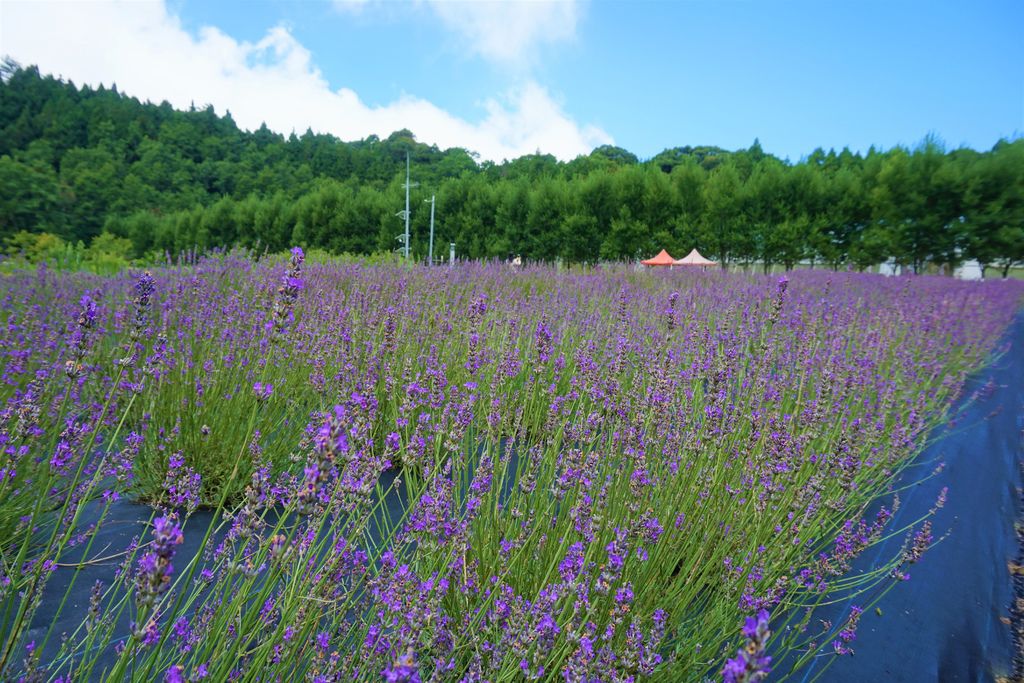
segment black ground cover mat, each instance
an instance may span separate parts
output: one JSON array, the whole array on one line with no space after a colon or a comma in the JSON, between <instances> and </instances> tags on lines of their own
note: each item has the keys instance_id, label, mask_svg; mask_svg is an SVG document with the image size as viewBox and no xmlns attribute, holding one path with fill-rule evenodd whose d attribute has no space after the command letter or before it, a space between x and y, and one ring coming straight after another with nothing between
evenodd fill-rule
<instances>
[{"instance_id":1,"label":"black ground cover mat","mask_svg":"<svg viewBox=\"0 0 1024 683\"><path fill-rule=\"evenodd\" d=\"M1019 645L1014 634L1021 628L1015 606L1021 581L1017 568L1021 551L1015 527L1021 514L1021 467L1024 456L1024 315L1018 315L1009 331L1004 356L968 380L954 422L941 428L935 439L903 477L907 484L925 477L941 462L945 468L937 475L903 491L894 526L904 524L926 513L944 487L948 487L948 501L934 519L934 538L949 534L918 563L909 566L910 579L896 586L862 616L851 656L845 655L823 670L827 658L820 658L792 679L806 683L816 680L832 683L964 681L1024 681ZM905 538L899 535L869 550L854 566L854 571L864 571L899 552ZM820 610L814 618L838 620L849 611L849 601L830 611Z\"/></svg>"},{"instance_id":2,"label":"black ground cover mat","mask_svg":"<svg viewBox=\"0 0 1024 683\"><path fill-rule=\"evenodd\" d=\"M136 540L148 543L153 510L148 506L121 499L112 504L103 522L97 527L87 561L82 562L85 546L79 545L67 549L59 559L58 566L45 585L42 601L29 629L29 639L38 644L43 642L63 601L63 608L56 620L56 628L42 651L42 663L52 665L59 649L61 636L74 634L86 618L93 586L98 580L108 587L122 566L126 549ZM182 566L199 553L203 532L215 519L211 511L199 510L189 519L189 528L197 531L185 535L176 557ZM126 610L118 621L118 637L111 643L99 660L101 668L114 662L114 648L125 640L129 631L129 614ZM101 502L95 501L86 505L80 522L83 528L91 527L98 519ZM100 669L93 672L93 678L100 679ZM213 540L218 541L224 534L219 534Z\"/></svg>"},{"instance_id":3,"label":"black ground cover mat","mask_svg":"<svg viewBox=\"0 0 1024 683\"><path fill-rule=\"evenodd\" d=\"M151 528L150 519L154 513L150 506L121 499L111 505L104 522L97 528L88 561L82 563L84 546L79 545L68 549L61 557L58 566L45 586L42 601L29 630L29 638L40 644L54 621L56 612L63 601L64 607L56 621L56 629L43 650L42 662L53 663L59 649L62 634L71 635L80 627L89 607L91 592L96 580L110 585L122 564L124 551L136 539L147 542ZM226 537L226 525L209 510L202 509L195 512L186 523L183 543L175 549L175 566L183 567L203 551L201 541L209 526L215 524L209 545L214 548ZM390 488L398 472L392 471L384 474L380 483L386 494L384 503L368 524L368 533L373 547L379 547L382 531L380 525L384 520L392 526L398 523L407 507L407 494L403 488ZM99 657L91 678L101 680L103 670L113 665L116 659L115 649L130 636L130 613L126 610L117 621L116 636ZM96 501L87 505L81 521L83 528L96 523L101 503ZM273 525L275 511L268 513L267 522ZM183 612L186 617L195 610Z\"/></svg>"}]
</instances>

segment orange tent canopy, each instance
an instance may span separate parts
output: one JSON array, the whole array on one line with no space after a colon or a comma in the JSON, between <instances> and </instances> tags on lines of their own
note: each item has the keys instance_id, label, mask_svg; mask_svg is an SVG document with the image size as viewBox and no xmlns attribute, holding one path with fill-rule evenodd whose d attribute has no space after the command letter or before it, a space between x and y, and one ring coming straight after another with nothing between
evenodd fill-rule
<instances>
[{"instance_id":1,"label":"orange tent canopy","mask_svg":"<svg viewBox=\"0 0 1024 683\"><path fill-rule=\"evenodd\" d=\"M719 264L706 258L701 255L695 247L687 256L673 262L675 265L688 266L715 266Z\"/></svg>"},{"instance_id":2,"label":"orange tent canopy","mask_svg":"<svg viewBox=\"0 0 1024 683\"><path fill-rule=\"evenodd\" d=\"M641 264L645 266L673 266L676 262L666 250L662 249L659 254L654 257L653 258L641 261Z\"/></svg>"}]
</instances>

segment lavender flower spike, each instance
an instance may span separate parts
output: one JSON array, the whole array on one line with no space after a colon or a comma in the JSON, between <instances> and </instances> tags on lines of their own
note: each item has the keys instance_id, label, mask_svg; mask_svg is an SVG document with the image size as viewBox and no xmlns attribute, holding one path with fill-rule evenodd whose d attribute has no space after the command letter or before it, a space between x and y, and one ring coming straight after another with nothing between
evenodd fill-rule
<instances>
[{"instance_id":1,"label":"lavender flower spike","mask_svg":"<svg viewBox=\"0 0 1024 683\"><path fill-rule=\"evenodd\" d=\"M745 647L737 651L737 655L726 662L722 674L724 683L751 683L765 679L770 671L771 657L766 654L765 645L772 632L768 629L769 615L767 611L762 609L753 617L747 617L741 632L747 640Z\"/></svg>"}]
</instances>

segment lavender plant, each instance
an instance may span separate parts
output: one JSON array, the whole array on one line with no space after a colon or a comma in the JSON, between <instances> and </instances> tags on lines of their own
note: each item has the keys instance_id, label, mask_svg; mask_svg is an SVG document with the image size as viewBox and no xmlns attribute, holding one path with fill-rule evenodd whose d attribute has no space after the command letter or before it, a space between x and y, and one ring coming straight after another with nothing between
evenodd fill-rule
<instances>
[{"instance_id":1,"label":"lavender plant","mask_svg":"<svg viewBox=\"0 0 1024 683\"><path fill-rule=\"evenodd\" d=\"M562 272L536 266L514 272L486 263L447 269L375 267L319 260L295 250L285 260L234 253L195 257L150 272L111 277L22 270L0 281L0 402L0 677L30 680L163 680L609 681L785 678L779 663L849 653L862 608L899 583L934 541L929 517L894 529L895 480L950 411L968 374L990 361L1023 293L1015 283L962 283L938 278L886 279L868 275L802 272L786 280L732 274L634 273L623 267ZM75 579L54 590L52 577L103 560L118 564L80 606L68 601ZM97 535L127 505L147 528L118 552L94 546ZM903 551L867 574L850 574L853 559L892 533L908 538ZM809 620L815 606L841 599L859 604L843 623L822 632ZM81 611L78 629L58 633L59 619Z\"/></svg>"}]
</instances>

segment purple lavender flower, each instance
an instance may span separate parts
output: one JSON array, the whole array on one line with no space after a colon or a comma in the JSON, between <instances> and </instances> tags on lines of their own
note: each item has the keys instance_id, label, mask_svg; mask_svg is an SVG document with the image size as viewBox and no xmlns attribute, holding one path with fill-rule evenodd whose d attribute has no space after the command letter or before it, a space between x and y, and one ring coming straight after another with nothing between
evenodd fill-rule
<instances>
[{"instance_id":1,"label":"purple lavender flower","mask_svg":"<svg viewBox=\"0 0 1024 683\"><path fill-rule=\"evenodd\" d=\"M602 594L606 594L611 590L612 586L620 577L628 554L627 533L620 529L615 529L614 539L606 545L607 561L601 568L601 572L597 584L597 591Z\"/></svg>"},{"instance_id":2,"label":"purple lavender flower","mask_svg":"<svg viewBox=\"0 0 1024 683\"><path fill-rule=\"evenodd\" d=\"M81 308L77 322L79 327L85 329L90 329L96 326L98 315L96 302L88 295L83 295L80 300L80 306Z\"/></svg>"},{"instance_id":3,"label":"purple lavender flower","mask_svg":"<svg viewBox=\"0 0 1024 683\"><path fill-rule=\"evenodd\" d=\"M542 319L537 322L534 337L536 350L539 362L545 363L549 360L552 350L552 342L553 334L546 317L542 317Z\"/></svg>"},{"instance_id":4,"label":"purple lavender flower","mask_svg":"<svg viewBox=\"0 0 1024 683\"><path fill-rule=\"evenodd\" d=\"M674 330L676 322L676 312L675 307L680 295L678 291L673 291L669 296L668 301L668 305L665 311L665 318L667 331L670 333Z\"/></svg>"},{"instance_id":5,"label":"purple lavender flower","mask_svg":"<svg viewBox=\"0 0 1024 683\"><path fill-rule=\"evenodd\" d=\"M184 459L179 452L170 456L168 463L168 468L164 481L163 488L166 495L166 504L173 509L184 509L187 517L199 506L202 477L192 468L186 465Z\"/></svg>"},{"instance_id":6,"label":"purple lavender flower","mask_svg":"<svg viewBox=\"0 0 1024 683\"><path fill-rule=\"evenodd\" d=\"M277 296L272 310L273 324L273 330L275 337L280 337L293 317L293 308L300 292L303 287L302 268L305 258L303 250L296 246L291 250L289 268L283 277L277 291Z\"/></svg>"},{"instance_id":7,"label":"purple lavender flower","mask_svg":"<svg viewBox=\"0 0 1024 683\"><path fill-rule=\"evenodd\" d=\"M724 683L749 683L762 680L767 677L771 670L770 665L772 658L765 653L766 642L771 633L768 627L769 623L769 613L765 610L760 610L755 616L747 617L741 631L747 642L744 648L737 651L737 655L726 662L722 674Z\"/></svg>"},{"instance_id":8,"label":"purple lavender flower","mask_svg":"<svg viewBox=\"0 0 1024 683\"><path fill-rule=\"evenodd\" d=\"M915 532L912 542L909 548L904 551L903 562L914 563L919 561L927 550L932 544L933 540L931 520L926 520L922 525L920 529Z\"/></svg>"},{"instance_id":9,"label":"purple lavender flower","mask_svg":"<svg viewBox=\"0 0 1024 683\"><path fill-rule=\"evenodd\" d=\"M151 273L145 270L136 281L134 287L136 294L134 300L134 317L129 327L128 337L122 346L124 354L119 360L119 364L123 366L130 366L136 362L141 346L139 342L146 332L147 322L151 297L155 290L155 282Z\"/></svg>"},{"instance_id":10,"label":"purple lavender flower","mask_svg":"<svg viewBox=\"0 0 1024 683\"><path fill-rule=\"evenodd\" d=\"M98 315L97 305L93 298L86 294L80 298L80 310L77 319L77 326L70 336L71 358L65 364L65 374L72 379L76 378L81 374L83 367L82 362L87 352L89 332L96 326Z\"/></svg>"},{"instance_id":11,"label":"purple lavender flower","mask_svg":"<svg viewBox=\"0 0 1024 683\"><path fill-rule=\"evenodd\" d=\"M559 564L559 572L564 582L568 584L575 582L583 571L585 558L585 545L581 542L576 542L567 551L565 556Z\"/></svg>"},{"instance_id":12,"label":"purple lavender flower","mask_svg":"<svg viewBox=\"0 0 1024 683\"><path fill-rule=\"evenodd\" d=\"M61 439L58 443L53 454L50 459L50 465L56 473L67 473L74 456L74 452L70 443L66 439Z\"/></svg>"},{"instance_id":13,"label":"purple lavender flower","mask_svg":"<svg viewBox=\"0 0 1024 683\"><path fill-rule=\"evenodd\" d=\"M857 606L852 606L846 623L839 633L837 638L833 643L833 649L837 655L852 654L854 651L848 646L856 637L856 631L860 618L863 613L863 609Z\"/></svg>"},{"instance_id":14,"label":"purple lavender flower","mask_svg":"<svg viewBox=\"0 0 1024 683\"><path fill-rule=\"evenodd\" d=\"M415 662L412 650L410 648L406 653L397 659L381 672L383 679L386 683L423 683Z\"/></svg>"},{"instance_id":15,"label":"purple lavender flower","mask_svg":"<svg viewBox=\"0 0 1024 683\"><path fill-rule=\"evenodd\" d=\"M274 387L270 383L265 384L261 382L256 382L253 387L254 392L258 401L263 402L269 399L273 392Z\"/></svg>"},{"instance_id":16,"label":"purple lavender flower","mask_svg":"<svg viewBox=\"0 0 1024 683\"><path fill-rule=\"evenodd\" d=\"M169 589L173 571L172 560L176 547L184 541L181 528L177 525L173 516L163 516L154 520L152 550L144 554L139 560L137 569L136 590L136 601L141 608L153 606L159 597Z\"/></svg>"},{"instance_id":17,"label":"purple lavender flower","mask_svg":"<svg viewBox=\"0 0 1024 683\"><path fill-rule=\"evenodd\" d=\"M346 429L346 411L343 406L335 405L332 413L319 429L314 438L314 445L325 461L332 462L339 456L347 455L349 451L349 441Z\"/></svg>"}]
</instances>

